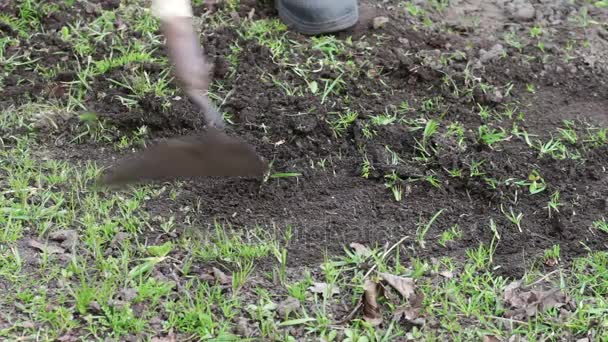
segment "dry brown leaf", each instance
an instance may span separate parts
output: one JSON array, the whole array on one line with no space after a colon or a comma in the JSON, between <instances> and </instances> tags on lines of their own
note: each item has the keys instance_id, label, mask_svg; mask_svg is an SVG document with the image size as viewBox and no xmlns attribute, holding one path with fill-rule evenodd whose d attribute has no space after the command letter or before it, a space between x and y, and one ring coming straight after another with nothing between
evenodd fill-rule
<instances>
[{"instance_id":1,"label":"dry brown leaf","mask_svg":"<svg viewBox=\"0 0 608 342\"><path fill-rule=\"evenodd\" d=\"M396 309L393 315L393 316L396 321L401 321L399 320L404 319L410 322L412 322L417 319L418 319L420 311L420 308L416 308L409 306L405 306L407 307L400 307Z\"/></svg>"},{"instance_id":2,"label":"dry brown leaf","mask_svg":"<svg viewBox=\"0 0 608 342\"><path fill-rule=\"evenodd\" d=\"M319 294L323 294L324 297L327 298L340 293L340 291L338 287L334 285L332 285L325 283L313 283L313 285L308 288L309 291L313 293Z\"/></svg>"},{"instance_id":3,"label":"dry brown leaf","mask_svg":"<svg viewBox=\"0 0 608 342\"><path fill-rule=\"evenodd\" d=\"M444 270L444 271L439 272L439 276L440 275L448 279L452 279L454 276L453 272L448 270Z\"/></svg>"},{"instance_id":4,"label":"dry brown leaf","mask_svg":"<svg viewBox=\"0 0 608 342\"><path fill-rule=\"evenodd\" d=\"M405 299L409 300L411 296L415 294L415 287L413 278L407 278L393 275L386 273L379 273L380 277L386 281L390 285L398 291Z\"/></svg>"},{"instance_id":5,"label":"dry brown leaf","mask_svg":"<svg viewBox=\"0 0 608 342\"><path fill-rule=\"evenodd\" d=\"M376 283L366 278L364 285L363 304L363 318L373 326L379 326L382 322L382 317L379 306L377 302L379 284Z\"/></svg>"},{"instance_id":6,"label":"dry brown leaf","mask_svg":"<svg viewBox=\"0 0 608 342\"><path fill-rule=\"evenodd\" d=\"M151 342L176 342L176 338L174 333L170 333L166 336L162 337L155 337L151 339Z\"/></svg>"},{"instance_id":7,"label":"dry brown leaf","mask_svg":"<svg viewBox=\"0 0 608 342\"><path fill-rule=\"evenodd\" d=\"M528 340L524 337L522 337L518 335L514 335L509 338L508 342L527 342Z\"/></svg>"},{"instance_id":8,"label":"dry brown leaf","mask_svg":"<svg viewBox=\"0 0 608 342\"><path fill-rule=\"evenodd\" d=\"M215 279L216 280L220 282L220 284L225 285L233 284L232 283L232 278L217 268L214 267L213 270L213 275Z\"/></svg>"},{"instance_id":9,"label":"dry brown leaf","mask_svg":"<svg viewBox=\"0 0 608 342\"><path fill-rule=\"evenodd\" d=\"M502 340L501 340L494 335L486 335L482 338L482 342L502 342Z\"/></svg>"},{"instance_id":10,"label":"dry brown leaf","mask_svg":"<svg viewBox=\"0 0 608 342\"><path fill-rule=\"evenodd\" d=\"M555 258L550 258L546 260L545 259L544 264L549 267L553 267L559 264L559 260Z\"/></svg>"},{"instance_id":11,"label":"dry brown leaf","mask_svg":"<svg viewBox=\"0 0 608 342\"><path fill-rule=\"evenodd\" d=\"M516 281L505 287L504 299L505 303L512 309L505 314L506 317L521 320L535 316L537 313L545 311L552 308L567 308L574 309L574 305L566 294L563 293L558 289L541 290L537 289L527 289L523 287L521 281Z\"/></svg>"},{"instance_id":12,"label":"dry brown leaf","mask_svg":"<svg viewBox=\"0 0 608 342\"><path fill-rule=\"evenodd\" d=\"M45 252L49 254L62 254L66 252L63 248L51 245L45 245L35 240L32 239L28 241L28 246L35 249L39 250L39 251L44 253Z\"/></svg>"},{"instance_id":13,"label":"dry brown leaf","mask_svg":"<svg viewBox=\"0 0 608 342\"><path fill-rule=\"evenodd\" d=\"M356 255L364 257L369 257L371 254L370 250L368 248L361 244L354 242L350 244L350 246L353 250L354 249Z\"/></svg>"}]
</instances>

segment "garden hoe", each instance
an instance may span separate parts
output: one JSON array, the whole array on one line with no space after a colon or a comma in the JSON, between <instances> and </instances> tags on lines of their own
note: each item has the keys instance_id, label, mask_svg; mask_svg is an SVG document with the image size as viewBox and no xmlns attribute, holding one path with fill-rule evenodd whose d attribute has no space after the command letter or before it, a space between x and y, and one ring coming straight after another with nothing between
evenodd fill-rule
<instances>
[{"instance_id":1,"label":"garden hoe","mask_svg":"<svg viewBox=\"0 0 608 342\"><path fill-rule=\"evenodd\" d=\"M208 65L205 61L202 51L192 27L191 17L170 17L162 23L166 34L168 49L175 66L176 75L187 95L203 113L206 125L202 131L194 135L170 139L149 148L132 158L122 160L101 178L101 183L114 186L142 181L161 180L168 180L178 177L262 177L268 168L266 162L256 154L253 148L242 141L228 136L224 131L225 125L222 117L206 94Z\"/></svg>"},{"instance_id":2,"label":"garden hoe","mask_svg":"<svg viewBox=\"0 0 608 342\"><path fill-rule=\"evenodd\" d=\"M252 147L243 142L227 135L223 130L223 124L208 125L198 134L169 139L147 149L135 157L122 160L109 171L102 179L103 184L113 186L124 185L136 182L158 180L168 180L178 177L262 177L266 171L268 165L255 151ZM191 93L191 97L204 112L208 122L213 118L222 118L207 97L201 94L196 96Z\"/></svg>"}]
</instances>

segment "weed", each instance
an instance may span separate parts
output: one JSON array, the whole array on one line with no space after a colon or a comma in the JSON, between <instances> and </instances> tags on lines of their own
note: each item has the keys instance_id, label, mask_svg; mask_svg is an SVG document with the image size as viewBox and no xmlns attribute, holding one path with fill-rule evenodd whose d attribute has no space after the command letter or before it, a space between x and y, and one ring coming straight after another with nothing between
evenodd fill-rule
<instances>
[{"instance_id":1,"label":"weed","mask_svg":"<svg viewBox=\"0 0 608 342\"><path fill-rule=\"evenodd\" d=\"M435 149L430 145L431 138L437 133L439 126L439 122L435 120L431 119L426 122L423 131L421 140L416 139L416 148L420 153L419 158L424 161L428 159L428 158L436 153Z\"/></svg>"},{"instance_id":2,"label":"weed","mask_svg":"<svg viewBox=\"0 0 608 342\"><path fill-rule=\"evenodd\" d=\"M446 247L448 242L454 241L454 240L462 238L462 231L459 226L456 224L446 230L442 233L438 242L442 247Z\"/></svg>"},{"instance_id":3,"label":"weed","mask_svg":"<svg viewBox=\"0 0 608 342\"><path fill-rule=\"evenodd\" d=\"M602 219L594 222L593 223L593 227L607 234L608 234L608 222L606 219Z\"/></svg>"},{"instance_id":4,"label":"weed","mask_svg":"<svg viewBox=\"0 0 608 342\"><path fill-rule=\"evenodd\" d=\"M501 211L510 222L517 226L518 229L520 233L522 232L521 223L521 222L523 218L523 213L520 213L516 214L513 212L513 208L509 208L509 212L507 213L506 213L501 204Z\"/></svg>"},{"instance_id":5,"label":"weed","mask_svg":"<svg viewBox=\"0 0 608 342\"><path fill-rule=\"evenodd\" d=\"M528 177L528 179L530 182L528 186L529 188L529 192L532 194L537 194L545 190L547 186L544 180L541 176L537 170L533 170Z\"/></svg>"},{"instance_id":6,"label":"weed","mask_svg":"<svg viewBox=\"0 0 608 342\"><path fill-rule=\"evenodd\" d=\"M559 207L563 206L563 203L560 202L560 193L559 191L555 191L551 196L551 200L547 203L546 210L547 208L549 218L551 218L553 212L559 213Z\"/></svg>"},{"instance_id":7,"label":"weed","mask_svg":"<svg viewBox=\"0 0 608 342\"><path fill-rule=\"evenodd\" d=\"M383 126L390 125L396 122L397 121L397 117L394 113L393 115L387 114L380 114L382 115L371 116L371 123L376 126Z\"/></svg>"},{"instance_id":8,"label":"weed","mask_svg":"<svg viewBox=\"0 0 608 342\"><path fill-rule=\"evenodd\" d=\"M553 245L550 249L546 249L543 253L543 261L547 264L551 266L553 266L557 264L560 260L560 246L558 243L557 245Z\"/></svg>"},{"instance_id":9,"label":"weed","mask_svg":"<svg viewBox=\"0 0 608 342\"><path fill-rule=\"evenodd\" d=\"M577 134L575 130L574 131L573 123L569 121L565 121L565 124L566 128L560 128L558 129L561 135L561 138L574 146L577 142Z\"/></svg>"},{"instance_id":10,"label":"weed","mask_svg":"<svg viewBox=\"0 0 608 342\"><path fill-rule=\"evenodd\" d=\"M478 131L479 141L488 147L492 148L494 144L502 141L507 140L507 135L504 129L500 128L500 129L491 128L486 125L480 125Z\"/></svg>"},{"instance_id":11,"label":"weed","mask_svg":"<svg viewBox=\"0 0 608 342\"><path fill-rule=\"evenodd\" d=\"M403 183L402 179L397 175L395 171L392 171L391 173L384 176L385 180L386 180L385 185L386 187L390 189L394 199L398 202L402 200L403 194L403 187L402 183Z\"/></svg>"},{"instance_id":12,"label":"weed","mask_svg":"<svg viewBox=\"0 0 608 342\"><path fill-rule=\"evenodd\" d=\"M508 31L510 32L505 33L503 37L504 41L510 46L516 49L521 53L523 49L524 45L525 44L521 41L519 36L517 32L513 31Z\"/></svg>"},{"instance_id":13,"label":"weed","mask_svg":"<svg viewBox=\"0 0 608 342\"><path fill-rule=\"evenodd\" d=\"M355 121L359 117L358 113L353 111L347 110L346 113L332 113L338 117L328 122L336 138L341 137L347 130Z\"/></svg>"},{"instance_id":14,"label":"weed","mask_svg":"<svg viewBox=\"0 0 608 342\"><path fill-rule=\"evenodd\" d=\"M361 165L361 177L368 179L370 175L370 173L373 168L370 161L368 159L366 155L365 154L363 161Z\"/></svg>"},{"instance_id":15,"label":"weed","mask_svg":"<svg viewBox=\"0 0 608 342\"><path fill-rule=\"evenodd\" d=\"M437 212L424 224L422 224L422 221L419 221L417 225L416 236L417 241L421 248L425 248L425 237L435 220L442 214L445 209L442 209Z\"/></svg>"},{"instance_id":16,"label":"weed","mask_svg":"<svg viewBox=\"0 0 608 342\"><path fill-rule=\"evenodd\" d=\"M536 88L534 84L530 83L526 84L526 90L531 93L536 93Z\"/></svg>"},{"instance_id":17,"label":"weed","mask_svg":"<svg viewBox=\"0 0 608 342\"><path fill-rule=\"evenodd\" d=\"M536 25L532 27L529 30L530 37L534 38L538 38L543 34L543 30L540 26Z\"/></svg>"},{"instance_id":18,"label":"weed","mask_svg":"<svg viewBox=\"0 0 608 342\"><path fill-rule=\"evenodd\" d=\"M579 10L577 14L574 14L570 17L567 19L571 22L582 28L586 28L591 25L595 25L600 24L596 21L591 19L591 18L588 12L588 8L586 6L582 6Z\"/></svg>"}]
</instances>

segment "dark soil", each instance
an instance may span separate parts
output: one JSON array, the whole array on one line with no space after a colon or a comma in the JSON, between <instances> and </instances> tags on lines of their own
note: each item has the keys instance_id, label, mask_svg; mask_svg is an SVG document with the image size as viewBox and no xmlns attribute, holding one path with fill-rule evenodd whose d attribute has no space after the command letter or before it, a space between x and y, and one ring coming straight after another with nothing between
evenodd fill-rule
<instances>
[{"instance_id":1,"label":"dark soil","mask_svg":"<svg viewBox=\"0 0 608 342\"><path fill-rule=\"evenodd\" d=\"M197 217L202 230L212 226L215 219L240 230L257 225L282 229L291 225L295 234L289 252L290 265L317 265L325 253L338 254L352 241L368 245L391 245L408 235L404 251L410 257L443 256L465 257L464 250L492 241L491 219L497 224L501 234L494 259L499 273L519 278L527 261L542 255L543 250L559 243L563 262L586 253L584 245L592 249L606 249L606 239L589 227L608 212L608 145L582 150L582 160L542 158L515 136L492 149L477 142L476 133L482 122L477 103L499 112L505 109L508 101L478 91L466 96L454 96L444 85L440 68L434 67L423 58L465 50L465 55L442 68L459 87L464 87L467 64L487 83L502 88L510 82L514 84L508 103L516 103L526 119L518 125L545 141L565 119L576 121L584 134L583 121L598 126L608 126L608 75L602 65L590 65L581 57L566 62L556 57L543 63L541 52L532 45L520 52L502 43L509 57L479 63L479 49L489 50L503 35L482 35L481 29L457 28L451 32L412 27L417 22L403 11L387 10L394 3L379 2L390 23L362 38L360 30L354 37L371 42L370 56L353 56L358 71L346 76L342 95L350 100L348 104L337 98L322 104L318 95L288 96L276 85L259 81L262 71L281 77L295 86L307 84L273 63L269 50L253 41L243 41L232 28L207 29L202 41L209 56L216 62L215 79L232 91L221 109L234 114L235 125L229 131L251 144L270 162L276 172L300 172L301 177L272 179L265 183L249 179L196 179L185 182L176 201L166 198L148 201L147 211L162 215L202 201ZM89 82L94 89L85 101L90 110L97 112L122 133L130 133L145 123L155 139L196 132L201 128L201 116L187 100L173 101L171 111L162 109L163 100L150 95L129 111L113 96L122 93L107 81L127 69L119 69ZM372 141L363 137L365 118L399 106L406 99L414 110L406 113L407 119L442 116L440 132L445 134L447 122L462 122L468 148L462 152L444 135L437 135L429 142L438 149L427 163L414 161L416 140L422 139L422 130L411 131L404 125L376 127L377 135ZM42 101L52 98L42 77L22 67L4 80L2 107L29 101L31 96L42 96ZM82 145L57 147L55 153L76 162L94 159L108 166L112 152L95 149L94 142ZM42 37L30 40L34 58L38 48L46 47L51 52L67 48L52 33L79 13L41 21L48 30ZM531 196L526 188L504 185L492 190L484 178L525 180L536 169L549 186L544 192ZM442 186L438 188L424 181L407 183L403 201L395 202L385 184L384 175L394 171L403 179L436 175ZM333 113L348 108L359 112L359 119L340 137L336 137L327 122ZM441 209L445 210L428 232L424 250L415 244L416 225ZM228 77L226 56L230 53L229 42L238 41L242 49L235 77ZM457 223L463 231L463 238L448 245L447 249L436 243L441 232ZM254 19L275 15L267 6L243 4L238 16L244 18L255 8ZM563 205L559 213L549 217L545 208L551 194L559 189ZM523 213L522 233L501 213L501 207ZM406 162L396 168L387 163L386 145ZM367 180L360 176L364 153L374 168ZM484 177L469 177L472 163L483 160ZM153 65L140 65L155 80L163 69ZM71 65L60 54L40 63ZM567 41L568 30L556 26L555 41ZM438 97L442 98L434 109L424 112L423 102ZM447 169L462 168L463 178L450 178ZM55 85L75 77L68 72L54 78ZM307 38L290 31L287 38L301 42ZM317 77L332 78L338 76L330 69ZM515 118L500 123L510 131ZM526 92L528 82L536 85L536 93ZM135 35L128 27L125 36ZM85 17L97 14L84 11Z\"/></svg>"}]
</instances>

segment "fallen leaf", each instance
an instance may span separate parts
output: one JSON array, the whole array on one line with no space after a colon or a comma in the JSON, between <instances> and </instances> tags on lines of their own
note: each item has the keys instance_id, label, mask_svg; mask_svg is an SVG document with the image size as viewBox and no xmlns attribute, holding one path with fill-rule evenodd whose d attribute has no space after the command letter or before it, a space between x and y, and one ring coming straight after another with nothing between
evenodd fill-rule
<instances>
[{"instance_id":1,"label":"fallen leaf","mask_svg":"<svg viewBox=\"0 0 608 342\"><path fill-rule=\"evenodd\" d=\"M377 300L379 284L376 283L366 278L364 285L363 304L363 318L373 326L379 326L382 322L382 317L379 306Z\"/></svg>"},{"instance_id":2,"label":"fallen leaf","mask_svg":"<svg viewBox=\"0 0 608 342\"><path fill-rule=\"evenodd\" d=\"M214 267L213 270L213 275L215 279L216 280L220 282L220 284L225 285L233 284L232 283L232 278L217 268Z\"/></svg>"},{"instance_id":3,"label":"fallen leaf","mask_svg":"<svg viewBox=\"0 0 608 342\"><path fill-rule=\"evenodd\" d=\"M32 239L28 241L28 246L35 249L39 250L41 252L51 254L62 254L66 251L63 248L55 246L49 245L45 245L35 240Z\"/></svg>"},{"instance_id":4,"label":"fallen leaf","mask_svg":"<svg viewBox=\"0 0 608 342\"><path fill-rule=\"evenodd\" d=\"M559 260L555 258L550 258L546 260L545 259L544 264L549 267L553 267L559 264Z\"/></svg>"},{"instance_id":5,"label":"fallen leaf","mask_svg":"<svg viewBox=\"0 0 608 342\"><path fill-rule=\"evenodd\" d=\"M288 297L288 298L279 303L277 309L278 314L279 313L280 317L287 317L292 313L296 312L300 307L300 303L297 299L292 297Z\"/></svg>"},{"instance_id":6,"label":"fallen leaf","mask_svg":"<svg viewBox=\"0 0 608 342\"><path fill-rule=\"evenodd\" d=\"M404 307L400 307L396 309L393 315L394 320L399 321L403 319L407 320L407 321L411 322L415 320L419 317L420 309L421 308L416 308L408 306Z\"/></svg>"},{"instance_id":7,"label":"fallen leaf","mask_svg":"<svg viewBox=\"0 0 608 342\"><path fill-rule=\"evenodd\" d=\"M75 336L70 334L66 334L62 336L57 338L57 341L62 342L73 342L78 341L78 338Z\"/></svg>"},{"instance_id":8,"label":"fallen leaf","mask_svg":"<svg viewBox=\"0 0 608 342\"><path fill-rule=\"evenodd\" d=\"M393 275L386 273L379 273L380 277L386 281L390 285L398 291L405 299L409 300L411 296L415 294L415 287L413 278L409 278L401 277Z\"/></svg>"},{"instance_id":9,"label":"fallen leaf","mask_svg":"<svg viewBox=\"0 0 608 342\"><path fill-rule=\"evenodd\" d=\"M509 338L508 342L527 342L528 340L524 337L522 337L518 335L514 335Z\"/></svg>"},{"instance_id":10,"label":"fallen leaf","mask_svg":"<svg viewBox=\"0 0 608 342\"><path fill-rule=\"evenodd\" d=\"M326 298L332 297L331 296L339 294L340 292L339 288L337 286L328 284L326 283L313 283L313 285L308 288L309 291L313 293L320 294L324 294L322 295Z\"/></svg>"},{"instance_id":11,"label":"fallen leaf","mask_svg":"<svg viewBox=\"0 0 608 342\"><path fill-rule=\"evenodd\" d=\"M486 335L482 338L482 342L501 342L503 341L493 335Z\"/></svg>"},{"instance_id":12,"label":"fallen leaf","mask_svg":"<svg viewBox=\"0 0 608 342\"><path fill-rule=\"evenodd\" d=\"M527 289L523 287L521 281L514 281L505 288L505 292L503 297L506 304L512 309L505 313L505 317L521 320L535 316L537 313L545 311L552 308L569 308L573 310L575 306L566 294L562 293L559 289L539 290L541 289Z\"/></svg>"},{"instance_id":13,"label":"fallen leaf","mask_svg":"<svg viewBox=\"0 0 608 342\"><path fill-rule=\"evenodd\" d=\"M452 271L447 270L439 272L439 276L440 275L448 279L452 279L454 275Z\"/></svg>"},{"instance_id":14,"label":"fallen leaf","mask_svg":"<svg viewBox=\"0 0 608 342\"><path fill-rule=\"evenodd\" d=\"M371 254L370 250L368 248L361 244L354 242L350 244L350 246L353 250L354 249L356 255L364 257L369 257Z\"/></svg>"},{"instance_id":15,"label":"fallen leaf","mask_svg":"<svg viewBox=\"0 0 608 342\"><path fill-rule=\"evenodd\" d=\"M155 337L151 339L151 342L176 342L176 338L174 333L170 332L167 336L161 337Z\"/></svg>"},{"instance_id":16,"label":"fallen leaf","mask_svg":"<svg viewBox=\"0 0 608 342\"><path fill-rule=\"evenodd\" d=\"M17 323L17 326L20 326L21 328L28 329L32 329L36 327L36 326L33 322L29 321L23 321L25 322Z\"/></svg>"}]
</instances>

